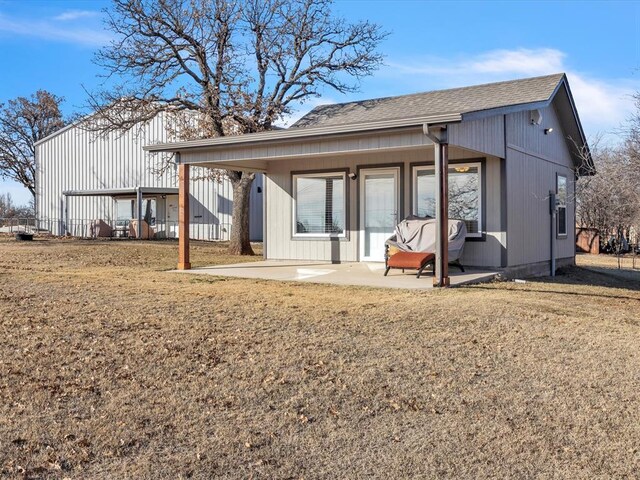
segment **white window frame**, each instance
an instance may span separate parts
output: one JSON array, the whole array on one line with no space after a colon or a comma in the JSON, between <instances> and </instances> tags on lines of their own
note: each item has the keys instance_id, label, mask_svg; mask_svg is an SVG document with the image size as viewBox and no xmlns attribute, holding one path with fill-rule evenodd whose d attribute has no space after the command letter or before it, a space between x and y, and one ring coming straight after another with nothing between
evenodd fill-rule
<instances>
[{"instance_id":1,"label":"white window frame","mask_svg":"<svg viewBox=\"0 0 640 480\"><path fill-rule=\"evenodd\" d=\"M467 232L466 238L482 238L484 233L483 212L483 179L482 162L470 162L468 163L449 163L449 169L463 167L477 168L479 177L479 183L478 187L479 191L478 224L478 232ZM420 166L414 166L412 172L412 213L417 216L418 208L418 172L423 171L431 171L435 177L435 165L422 165Z\"/></svg>"},{"instance_id":2,"label":"white window frame","mask_svg":"<svg viewBox=\"0 0 640 480\"><path fill-rule=\"evenodd\" d=\"M568 189L569 185L567 176L563 174L557 173L556 176L556 198L558 202L556 215L557 217L557 223L556 228L557 238L564 238L568 237ZM560 178L563 178L565 183L565 195L564 204L559 204L559 188ZM560 218L559 211L561 207L565 210L564 217L564 233L560 233Z\"/></svg>"},{"instance_id":3,"label":"white window frame","mask_svg":"<svg viewBox=\"0 0 640 480\"><path fill-rule=\"evenodd\" d=\"M331 171L310 173L299 172L292 175L292 237L297 238L346 238L348 213L347 208L348 187L346 171ZM344 225L343 232L339 234L335 233L315 233L317 232L301 233L297 233L297 182L298 178L325 178L327 177L338 177L342 178L343 184L343 205Z\"/></svg>"}]
</instances>

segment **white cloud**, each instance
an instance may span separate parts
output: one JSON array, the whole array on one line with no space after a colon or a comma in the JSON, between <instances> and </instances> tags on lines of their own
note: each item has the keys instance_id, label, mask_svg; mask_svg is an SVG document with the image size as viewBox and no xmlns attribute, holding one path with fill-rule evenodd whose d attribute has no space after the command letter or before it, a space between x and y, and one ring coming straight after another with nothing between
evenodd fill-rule
<instances>
[{"instance_id":1,"label":"white cloud","mask_svg":"<svg viewBox=\"0 0 640 480\"><path fill-rule=\"evenodd\" d=\"M58 21L71 21L84 18L93 17L97 16L100 12L88 10L68 10L52 18Z\"/></svg>"},{"instance_id":2,"label":"white cloud","mask_svg":"<svg viewBox=\"0 0 640 480\"><path fill-rule=\"evenodd\" d=\"M105 30L81 26L61 26L54 24L47 20L31 19L27 20L19 19L13 19L0 14L0 33L6 33L47 40L64 42L92 46L101 46L106 44L110 41L110 36Z\"/></svg>"},{"instance_id":3,"label":"white cloud","mask_svg":"<svg viewBox=\"0 0 640 480\"><path fill-rule=\"evenodd\" d=\"M592 127L596 129L587 133L594 134L599 131L605 133L618 128L630 115L633 109L633 98L634 88L631 82L626 80L615 82L607 81L591 78L575 73L569 72L568 77L580 117L585 127Z\"/></svg>"},{"instance_id":4,"label":"white cloud","mask_svg":"<svg viewBox=\"0 0 640 480\"><path fill-rule=\"evenodd\" d=\"M463 67L479 73L494 74L500 74L504 72L515 73L519 73L525 75L543 75L547 73L561 71L563 67L565 55L563 52L553 49L520 49L516 50L497 50L480 55L476 60L467 63Z\"/></svg>"},{"instance_id":5,"label":"white cloud","mask_svg":"<svg viewBox=\"0 0 640 480\"><path fill-rule=\"evenodd\" d=\"M558 49L548 48L533 49L495 50L474 55L466 55L455 58L447 57L427 57L391 63L378 74L393 81L396 88L415 92L438 88L447 88L563 72L567 73L568 78L580 117L587 135L594 135L599 132L606 133L616 129L629 115L633 107L631 96L635 89L631 79L606 79L575 70L567 62L567 55Z\"/></svg>"},{"instance_id":6,"label":"white cloud","mask_svg":"<svg viewBox=\"0 0 640 480\"><path fill-rule=\"evenodd\" d=\"M528 76L542 75L550 73L556 73L562 70L565 54L556 49L535 49L498 50L482 53L473 57L466 56L455 58L442 58L432 56L409 62L393 62L388 65L389 68L401 75L412 74L420 74L440 76L446 75L453 76L477 76L478 74L488 76L507 73Z\"/></svg>"}]
</instances>

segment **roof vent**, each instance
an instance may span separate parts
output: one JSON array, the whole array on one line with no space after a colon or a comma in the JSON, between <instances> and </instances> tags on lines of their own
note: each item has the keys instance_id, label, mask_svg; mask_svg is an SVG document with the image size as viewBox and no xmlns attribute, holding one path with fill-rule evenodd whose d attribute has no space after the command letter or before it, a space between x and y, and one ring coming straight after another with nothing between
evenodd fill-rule
<instances>
[{"instance_id":1,"label":"roof vent","mask_svg":"<svg viewBox=\"0 0 640 480\"><path fill-rule=\"evenodd\" d=\"M542 121L542 113L537 109L530 111L530 121L531 125L540 125Z\"/></svg>"}]
</instances>

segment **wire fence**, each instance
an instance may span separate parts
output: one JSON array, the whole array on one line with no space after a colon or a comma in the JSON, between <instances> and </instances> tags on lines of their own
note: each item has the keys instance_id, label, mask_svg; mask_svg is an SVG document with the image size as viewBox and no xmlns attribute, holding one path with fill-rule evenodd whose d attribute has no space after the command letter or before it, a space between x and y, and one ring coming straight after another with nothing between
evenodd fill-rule
<instances>
[{"instance_id":1,"label":"wire fence","mask_svg":"<svg viewBox=\"0 0 640 480\"><path fill-rule=\"evenodd\" d=\"M10 218L0 218L0 233L35 233L37 230L37 222L36 218L31 217L27 218L17 217Z\"/></svg>"}]
</instances>

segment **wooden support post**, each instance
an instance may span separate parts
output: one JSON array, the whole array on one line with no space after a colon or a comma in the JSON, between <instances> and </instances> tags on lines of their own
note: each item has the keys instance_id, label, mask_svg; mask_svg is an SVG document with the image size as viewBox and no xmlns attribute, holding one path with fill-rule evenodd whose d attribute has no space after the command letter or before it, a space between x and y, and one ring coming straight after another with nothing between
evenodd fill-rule
<instances>
[{"instance_id":1,"label":"wooden support post","mask_svg":"<svg viewBox=\"0 0 640 480\"><path fill-rule=\"evenodd\" d=\"M441 130L441 134L438 142L434 144L435 155L436 197L436 257L434 286L442 287L446 287L450 285L450 280L448 272L448 234L449 230L448 207L448 145L446 142L446 130Z\"/></svg>"},{"instance_id":2,"label":"wooden support post","mask_svg":"<svg viewBox=\"0 0 640 480\"><path fill-rule=\"evenodd\" d=\"M189 182L189 165L179 164L179 209L178 213L179 235L179 255L178 270L184 270L191 269L189 250Z\"/></svg>"}]
</instances>

